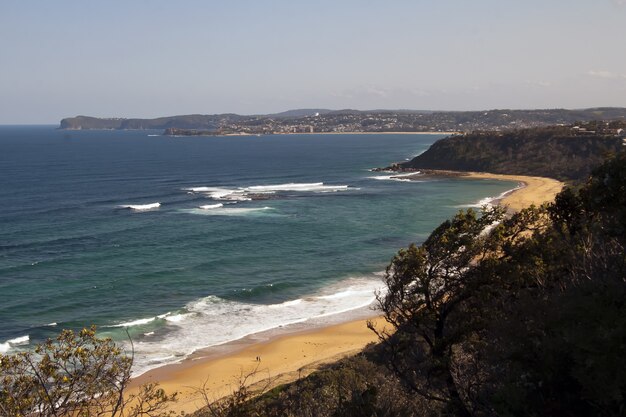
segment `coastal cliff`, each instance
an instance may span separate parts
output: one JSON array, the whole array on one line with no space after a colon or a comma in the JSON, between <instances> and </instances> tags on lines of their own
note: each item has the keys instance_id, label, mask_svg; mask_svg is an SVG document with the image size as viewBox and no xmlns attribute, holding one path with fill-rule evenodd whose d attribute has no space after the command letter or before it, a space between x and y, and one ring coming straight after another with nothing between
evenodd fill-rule
<instances>
[{"instance_id":1,"label":"coastal cliff","mask_svg":"<svg viewBox=\"0 0 626 417\"><path fill-rule=\"evenodd\" d=\"M181 129L193 129L216 130L220 124L229 121L235 122L242 117L234 114L224 114L222 115L188 115L164 117L152 119L126 118L98 118L86 116L79 116L62 119L60 123L60 129L76 130L89 129L106 129L129 130L158 129L178 128Z\"/></svg>"}]
</instances>

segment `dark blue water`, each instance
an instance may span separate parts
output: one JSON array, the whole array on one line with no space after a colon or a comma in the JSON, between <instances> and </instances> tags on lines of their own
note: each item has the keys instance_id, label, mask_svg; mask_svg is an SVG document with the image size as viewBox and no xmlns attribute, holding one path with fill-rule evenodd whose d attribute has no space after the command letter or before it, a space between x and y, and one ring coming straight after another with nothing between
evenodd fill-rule
<instances>
[{"instance_id":1,"label":"dark blue water","mask_svg":"<svg viewBox=\"0 0 626 417\"><path fill-rule=\"evenodd\" d=\"M4 127L0 127L0 348L5 351L27 347L64 329L97 324L105 334L122 339L126 328L136 340L138 363L145 368L182 356L199 347L219 343L273 327L348 311L370 304L373 290L381 285L379 273L399 248L424 239L434 227L463 207L516 186L509 182L449 179L411 182L393 180L367 170L405 159L422 152L439 137L427 135L313 135L176 138L153 136L161 132L131 131L60 131L50 127Z\"/></svg>"}]
</instances>

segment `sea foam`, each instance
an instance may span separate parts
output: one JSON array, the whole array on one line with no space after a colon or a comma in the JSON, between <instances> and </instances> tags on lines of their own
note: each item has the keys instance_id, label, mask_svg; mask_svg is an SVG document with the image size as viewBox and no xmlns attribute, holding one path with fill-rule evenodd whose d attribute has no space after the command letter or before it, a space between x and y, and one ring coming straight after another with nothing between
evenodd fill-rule
<instances>
[{"instance_id":1,"label":"sea foam","mask_svg":"<svg viewBox=\"0 0 626 417\"><path fill-rule=\"evenodd\" d=\"M345 191L354 189L347 185L329 185L322 182L317 182L313 183L288 183L268 185L257 185L245 187L232 188L214 187L205 186L184 188L183 190L193 194L196 193L201 193L212 199L220 201L229 201L233 202L253 200L255 195L270 194L275 194L283 192L322 193Z\"/></svg>"},{"instance_id":2,"label":"sea foam","mask_svg":"<svg viewBox=\"0 0 626 417\"><path fill-rule=\"evenodd\" d=\"M134 341L135 357L135 374L141 373L151 368L182 359L200 348L218 345L237 340L249 335L294 324L324 319L325 323L333 322L331 317L370 306L375 300L375 292L383 289L383 284L378 276L373 275L368 277L352 278L336 283L308 296L269 305L228 300L212 295L188 303L185 308L177 312L167 313L165 321L153 322L161 324L161 331L156 330L157 337L143 333ZM147 319L131 320L124 324L139 323Z\"/></svg>"}]
</instances>

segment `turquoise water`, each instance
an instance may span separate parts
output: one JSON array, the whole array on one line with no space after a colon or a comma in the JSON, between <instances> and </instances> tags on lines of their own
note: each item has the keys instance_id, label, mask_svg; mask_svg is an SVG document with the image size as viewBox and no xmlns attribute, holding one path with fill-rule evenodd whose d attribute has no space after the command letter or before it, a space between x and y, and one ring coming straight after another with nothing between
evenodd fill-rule
<instances>
[{"instance_id":1,"label":"turquoise water","mask_svg":"<svg viewBox=\"0 0 626 417\"><path fill-rule=\"evenodd\" d=\"M168 138L149 131L60 131L51 126L4 127L0 131L0 351L24 349L64 328L78 328L96 323L101 332L122 341L127 329L134 339L138 369L145 369L183 357L198 348L241 338L245 335L311 319L323 320L369 305L380 282L380 273L399 248L424 239L433 228L460 209L515 187L514 182L446 179L412 182L389 179L387 174L370 172L369 168L383 166L420 154L439 137L427 135L309 135L196 138Z\"/></svg>"}]
</instances>

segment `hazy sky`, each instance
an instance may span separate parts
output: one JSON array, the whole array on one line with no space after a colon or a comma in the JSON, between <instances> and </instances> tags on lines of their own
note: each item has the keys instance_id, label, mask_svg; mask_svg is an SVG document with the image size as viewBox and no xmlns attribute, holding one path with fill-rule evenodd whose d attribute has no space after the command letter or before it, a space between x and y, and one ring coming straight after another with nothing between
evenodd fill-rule
<instances>
[{"instance_id":1,"label":"hazy sky","mask_svg":"<svg viewBox=\"0 0 626 417\"><path fill-rule=\"evenodd\" d=\"M56 123L63 117L75 115L149 117L179 114L234 112L244 114L276 112L296 108L392 108L458 110L474 109L626 106L626 0L395 0L241 1L237 0L173 1L56 1L0 0L0 123Z\"/></svg>"}]
</instances>

